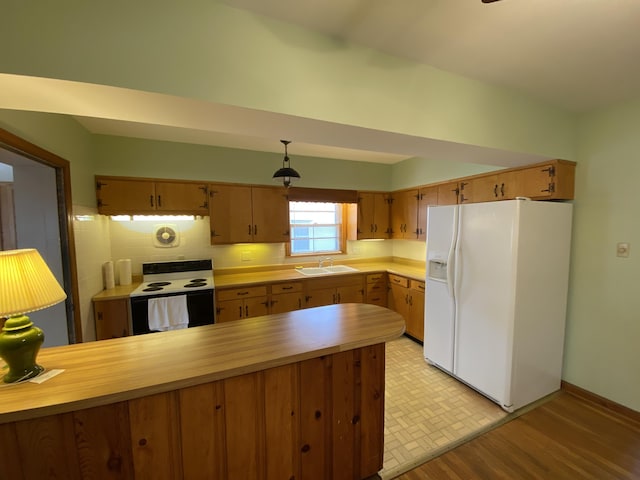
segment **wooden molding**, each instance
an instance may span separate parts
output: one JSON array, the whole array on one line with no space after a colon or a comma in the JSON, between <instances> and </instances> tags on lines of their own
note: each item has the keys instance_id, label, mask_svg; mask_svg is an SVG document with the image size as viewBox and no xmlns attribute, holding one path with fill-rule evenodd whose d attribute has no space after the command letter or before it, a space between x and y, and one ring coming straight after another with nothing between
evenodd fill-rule
<instances>
[{"instance_id":1,"label":"wooden molding","mask_svg":"<svg viewBox=\"0 0 640 480\"><path fill-rule=\"evenodd\" d=\"M640 422L640 412L632 409L601 396L563 380L561 382L561 389L568 393L580 398L594 403L610 410L611 411L626 417L636 422Z\"/></svg>"},{"instance_id":2,"label":"wooden molding","mask_svg":"<svg viewBox=\"0 0 640 480\"><path fill-rule=\"evenodd\" d=\"M29 159L55 168L58 201L66 213L66 218L60 220L60 232L62 247L63 263L65 270L68 266L69 272L65 276L68 280L69 284L65 286L71 305L67 307L68 312L72 310L74 330L68 339L73 343L78 343L83 341L82 323L79 298L76 252L73 225L70 164L67 160L23 139L8 131L0 128L0 146Z\"/></svg>"}]
</instances>

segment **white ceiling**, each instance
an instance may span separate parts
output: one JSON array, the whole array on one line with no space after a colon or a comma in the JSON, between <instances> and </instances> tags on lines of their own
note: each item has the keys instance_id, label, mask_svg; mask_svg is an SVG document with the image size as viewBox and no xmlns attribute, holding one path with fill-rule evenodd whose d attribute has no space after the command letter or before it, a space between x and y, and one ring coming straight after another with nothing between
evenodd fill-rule
<instances>
[{"instance_id":1,"label":"white ceiling","mask_svg":"<svg viewBox=\"0 0 640 480\"><path fill-rule=\"evenodd\" d=\"M640 95L640 10L640 0L502 0L489 5L473 0L220 0L230 6L245 9L456 73L518 91L571 111L581 112ZM0 108L42 111L72 115L91 132L274 152L282 152L281 138L293 139L289 154L383 163L395 163L413 156L454 160L473 158L475 162L504 166L516 166L543 160L539 157L348 126L125 89L40 78L31 78L0 74Z\"/></svg>"},{"instance_id":2,"label":"white ceiling","mask_svg":"<svg viewBox=\"0 0 640 480\"><path fill-rule=\"evenodd\" d=\"M451 72L517 90L568 110L584 111L637 96L640 90L640 0L501 0L487 5L477 0L220 0L227 5L251 11L399 56L408 58Z\"/></svg>"}]
</instances>

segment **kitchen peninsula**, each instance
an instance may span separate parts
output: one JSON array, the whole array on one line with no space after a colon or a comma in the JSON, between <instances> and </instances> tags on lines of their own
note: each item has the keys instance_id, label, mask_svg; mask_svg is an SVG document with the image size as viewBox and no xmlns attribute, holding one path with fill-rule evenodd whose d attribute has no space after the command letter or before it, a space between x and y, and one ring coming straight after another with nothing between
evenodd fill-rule
<instances>
[{"instance_id":1,"label":"kitchen peninsula","mask_svg":"<svg viewBox=\"0 0 640 480\"><path fill-rule=\"evenodd\" d=\"M384 343L401 335L405 326L401 316L385 308L366 304L338 304L182 330L43 349L37 360L47 369L65 369L62 373L41 384L27 383L0 386L0 462L3 477L15 479L50 478L194 479L241 478L245 479L290 478L367 478L382 468L384 408Z\"/></svg>"}]
</instances>

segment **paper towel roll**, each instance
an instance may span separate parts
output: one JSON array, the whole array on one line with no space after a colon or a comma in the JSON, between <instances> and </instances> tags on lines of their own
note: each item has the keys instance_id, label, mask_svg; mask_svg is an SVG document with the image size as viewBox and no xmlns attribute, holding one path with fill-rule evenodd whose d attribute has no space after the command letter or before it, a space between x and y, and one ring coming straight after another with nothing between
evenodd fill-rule
<instances>
[{"instance_id":1,"label":"paper towel roll","mask_svg":"<svg viewBox=\"0 0 640 480\"><path fill-rule=\"evenodd\" d=\"M114 265L113 261L108 261L103 264L102 267L104 287L106 289L111 289L115 287L115 278Z\"/></svg>"},{"instance_id":2,"label":"paper towel roll","mask_svg":"<svg viewBox=\"0 0 640 480\"><path fill-rule=\"evenodd\" d=\"M131 259L120 259L117 263L118 267L119 279L119 285L130 285L132 282L132 278Z\"/></svg>"}]
</instances>

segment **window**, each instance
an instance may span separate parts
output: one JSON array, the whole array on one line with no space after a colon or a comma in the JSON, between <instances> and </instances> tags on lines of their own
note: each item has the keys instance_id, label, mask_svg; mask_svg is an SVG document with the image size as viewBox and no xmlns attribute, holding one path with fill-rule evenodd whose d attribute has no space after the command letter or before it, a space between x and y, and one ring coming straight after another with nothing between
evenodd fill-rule
<instances>
[{"instance_id":1,"label":"window","mask_svg":"<svg viewBox=\"0 0 640 480\"><path fill-rule=\"evenodd\" d=\"M319 253L341 253L343 245L343 204L335 203L307 202L294 202L289 202L291 239L291 255L301 255Z\"/></svg>"}]
</instances>

